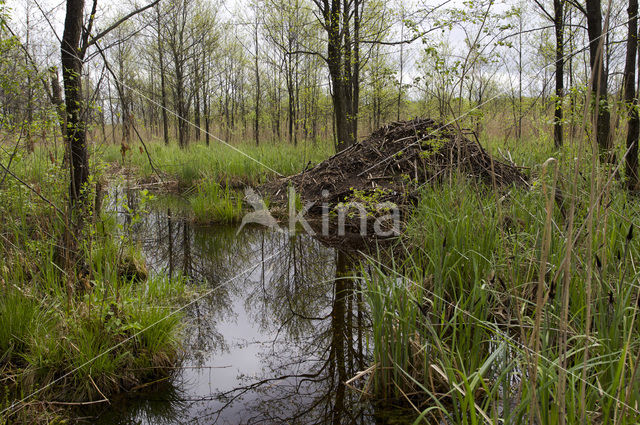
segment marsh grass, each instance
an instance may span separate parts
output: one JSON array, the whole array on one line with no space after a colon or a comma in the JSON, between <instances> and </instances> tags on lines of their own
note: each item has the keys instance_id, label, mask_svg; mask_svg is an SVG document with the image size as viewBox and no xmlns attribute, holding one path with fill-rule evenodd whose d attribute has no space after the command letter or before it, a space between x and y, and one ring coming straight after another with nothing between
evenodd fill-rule
<instances>
[{"instance_id":1,"label":"marsh grass","mask_svg":"<svg viewBox=\"0 0 640 425\"><path fill-rule=\"evenodd\" d=\"M247 142L234 145L236 149L245 152L246 156L231 148L213 141L209 146L199 143L193 143L183 149L173 143L167 146L159 141L148 142L149 153L156 168L168 178L175 179L181 187L191 187L202 179L211 179L221 184L225 182L234 188L244 185L256 185L276 176L275 172L285 176L301 172L308 163L315 164L325 159L333 153L332 141L302 142L296 146L286 143L264 143L257 146L253 143ZM149 162L147 156L136 147L127 154L123 164L119 145L105 145L99 151L100 157L108 163L118 163L134 170L135 174L142 179L149 179L155 174Z\"/></svg>"},{"instance_id":2,"label":"marsh grass","mask_svg":"<svg viewBox=\"0 0 640 425\"><path fill-rule=\"evenodd\" d=\"M168 376L180 358L181 314L168 315L192 293L181 278L167 279L160 275L142 279L126 275L121 265L128 261L141 263L140 252L111 210L94 215L85 226L82 241L77 247L87 261L76 272L65 269L60 257L65 222L46 201L37 196L38 191L63 208L66 190L63 170L51 161L38 159L38 151L33 156L13 158L12 171L32 186L32 191L14 179L7 178L0 193L0 400L0 412L10 407L14 401L38 392L24 404L20 403L0 416L0 422L21 423L48 421L52 418L47 402L71 403L100 400L117 392L132 388L158 376Z\"/></svg>"},{"instance_id":3,"label":"marsh grass","mask_svg":"<svg viewBox=\"0 0 640 425\"><path fill-rule=\"evenodd\" d=\"M454 177L450 183L423 189L422 197L408 225L403 254L384 264L375 258L369 258L366 295L372 313L375 372L373 380L376 398L402 401L416 407L417 422L478 423L522 423L557 424L563 416L566 424L591 423L630 424L640 420L637 404L640 392L636 369L640 338L637 320L640 241L633 231L640 223L636 200L619 188L601 183L596 187L598 203L590 195L589 166L586 162L574 196L566 189L562 203L554 199L552 188L571 187L565 176L572 171L571 165L560 169L560 179L538 165L531 190L514 189L498 193ZM574 203L573 237L569 232L570 203ZM605 183L610 168L597 169ZM567 258L567 240L575 241ZM589 237L589 216L594 223Z\"/></svg>"},{"instance_id":4,"label":"marsh grass","mask_svg":"<svg viewBox=\"0 0 640 425\"><path fill-rule=\"evenodd\" d=\"M325 159L333 153L333 144L327 141L302 142L296 146L286 143L264 143L258 146L248 142L233 146L247 155L214 141L210 146L199 143L193 143L181 150L176 144L165 145L159 141L151 141L148 146L153 165L163 178L175 182L189 205L186 215L199 224L222 223L226 224L239 222L243 214L243 187L257 186L269 179L277 177L277 173L285 176L297 173ZM119 164L132 173L134 178L141 181L151 180L157 177L144 151L133 149L128 152L123 162L119 145L104 145L98 151L98 156L108 164Z\"/></svg>"},{"instance_id":5,"label":"marsh grass","mask_svg":"<svg viewBox=\"0 0 640 425\"><path fill-rule=\"evenodd\" d=\"M194 192L188 196L191 211L197 223L207 223L211 222L224 223L233 223L241 220L243 212L242 193L231 189L227 183L220 184L211 178L205 178L197 184Z\"/></svg>"}]
</instances>

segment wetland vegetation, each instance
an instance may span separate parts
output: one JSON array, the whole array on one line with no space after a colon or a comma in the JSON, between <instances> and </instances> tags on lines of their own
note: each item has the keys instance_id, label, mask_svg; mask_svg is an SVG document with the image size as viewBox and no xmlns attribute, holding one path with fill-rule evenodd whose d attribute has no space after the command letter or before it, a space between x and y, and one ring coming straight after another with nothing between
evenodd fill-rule
<instances>
[{"instance_id":1,"label":"wetland vegetation","mask_svg":"<svg viewBox=\"0 0 640 425\"><path fill-rule=\"evenodd\" d=\"M634 424L640 422L640 260L638 158L637 0L408 2L243 0L235 3L203 0L162 0L128 4L0 0L0 425L29 423L166 424L192 423L391 424Z\"/></svg>"}]
</instances>

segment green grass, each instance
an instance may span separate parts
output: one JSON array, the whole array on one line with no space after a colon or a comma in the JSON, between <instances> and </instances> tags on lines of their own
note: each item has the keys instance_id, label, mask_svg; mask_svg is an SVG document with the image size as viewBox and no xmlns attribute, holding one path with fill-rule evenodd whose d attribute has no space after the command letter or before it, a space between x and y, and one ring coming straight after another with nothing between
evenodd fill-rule
<instances>
[{"instance_id":1,"label":"green grass","mask_svg":"<svg viewBox=\"0 0 640 425\"><path fill-rule=\"evenodd\" d=\"M549 138L521 141L486 140L485 146L498 158L502 154L529 168L533 177L531 189L513 188L499 192L462 180L423 189L401 245L390 259L370 258L363 272L371 318L374 372L371 390L375 398L414 406L424 423L522 423L557 424L562 415L567 423L638 424L640 341L638 320L640 238L637 199L624 192L617 176L609 186L611 166L594 164L589 148L573 145L555 151ZM116 223L112 216L103 216L91 230L92 245L83 247L91 260L91 286L87 291L74 289L69 304L67 280L57 264L55 245L63 232L60 221L50 220L51 208L22 186L11 181L3 188L0 206L2 298L0 302L0 365L20 374L19 392L41 387L75 366L81 368L46 396L81 401L97 397L92 380L107 392L135 385L155 369L172 363L177 356L180 316L161 321L185 289L183 282L155 277L140 284L120 279L117 266L124 256L135 258L137 249L111 237ZM265 167L221 145L193 145L186 149L150 142L151 157L166 179L176 181L186 192L189 213L200 223L237 221L242 213L240 186L258 184L275 175ZM237 147L284 175L292 174L327 157L333 151L329 143L292 146L284 143L255 146L247 142ZM47 151L38 148L33 156L15 158L15 171L53 200L62 200L66 191L64 169L48 160ZM152 178L153 171L145 155L133 148L124 162L138 180ZM102 148L94 164L121 162L119 145ZM83 362L122 342L122 346L88 365ZM558 180L553 178L553 163L541 166L552 155L560 163ZM562 191L563 203L553 201L552 190ZM577 242L567 254L569 238Z\"/></svg>"},{"instance_id":2,"label":"green grass","mask_svg":"<svg viewBox=\"0 0 640 425\"><path fill-rule=\"evenodd\" d=\"M75 300L72 309L61 308L61 300L51 299L41 303L15 289L7 288L0 290L0 320L2 343L0 364L15 370L22 379L17 383L19 392L28 393L52 382L53 384L42 396L65 401L85 401L100 398L98 387L103 394L112 394L140 383L146 378L162 373L162 368L174 364L179 354L179 334L181 315L172 315L164 320L171 312L171 303L183 298L184 284L178 279L171 282L161 278L154 278L144 283L122 283L117 292L114 286L98 283L83 299ZM68 372L72 374L62 381L54 383L55 378Z\"/></svg>"},{"instance_id":3,"label":"green grass","mask_svg":"<svg viewBox=\"0 0 640 425\"><path fill-rule=\"evenodd\" d=\"M1 410L11 404L12 398L4 398L7 391L18 399L41 389L31 401L36 403L40 400L71 402L97 400L162 376L168 376L180 359L181 314L169 315L179 305L183 304L192 292L179 277L169 280L161 276L153 276L141 281L132 279L123 271L131 264L143 264L140 253L127 232L127 227L119 225L112 212L107 211L86 222L80 243L76 248L84 263L77 267L66 268L60 247L64 244L65 219L57 215L49 204L12 178L8 177L0 192L0 365ZM56 164L38 159L43 152L38 150L32 157L15 157L11 170L64 210L66 187L66 173ZM49 419L46 409L31 409L28 404L0 419L18 423L37 421L40 414Z\"/></svg>"},{"instance_id":4,"label":"green grass","mask_svg":"<svg viewBox=\"0 0 640 425\"><path fill-rule=\"evenodd\" d=\"M556 424L562 414L570 425L588 420L596 423L637 424L640 414L634 409L640 397L640 382L636 371L640 340L640 329L637 322L640 239L636 234L640 219L635 200L615 186L598 205L589 200L588 179L582 179L577 190L573 236L583 228L571 253L568 276L562 272L568 234L569 201L564 203L566 217L550 199L553 180L548 173L536 180L531 190L511 188L507 195L463 181L425 189L408 226L402 254L384 263L370 258L365 293L372 313L375 372L373 392L377 398L414 404L423 415L423 424L445 419L451 424L492 423L528 423L530 416L539 424ZM587 213L592 207L596 216L590 236ZM637 229L630 239L629 226ZM572 169L567 164L564 175ZM531 371L537 370L535 382Z\"/></svg>"},{"instance_id":5,"label":"green grass","mask_svg":"<svg viewBox=\"0 0 640 425\"><path fill-rule=\"evenodd\" d=\"M188 207L187 215L199 224L222 223L234 223L241 220L243 213L242 195L241 188L245 186L256 186L270 179L277 177L277 173L286 176L300 172L310 164L315 164L325 159L333 153L333 144L327 141L311 142L302 142L296 146L284 142L280 143L268 142L258 146L250 142L234 145L235 150L218 142L213 141L210 146L193 143L183 150L173 143L167 146L157 140L148 144L149 150L154 166L160 173L165 181L176 182L187 199ZM128 154L123 165L133 172L134 178L144 181L153 178L155 173L145 154L133 148ZM119 145L107 145L98 150L99 155L107 164L123 164Z\"/></svg>"},{"instance_id":6,"label":"green grass","mask_svg":"<svg viewBox=\"0 0 640 425\"><path fill-rule=\"evenodd\" d=\"M38 301L33 297L23 293L16 287L4 288L0 302L0 352L3 353L0 362L21 361L21 357L28 349L29 343L34 336L39 337L45 336L47 332L42 332L50 320L48 309L41 309Z\"/></svg>"},{"instance_id":7,"label":"green grass","mask_svg":"<svg viewBox=\"0 0 640 425\"><path fill-rule=\"evenodd\" d=\"M206 178L221 182L225 181L235 187L242 185L257 185L278 174L289 175L302 171L309 162L315 164L325 159L333 153L333 146L331 142L304 142L294 146L285 142L277 143L264 143L258 146L250 142L234 145L236 150L214 141L209 146L193 143L183 150L173 143L167 146L157 140L148 144L150 155L156 168L168 178L177 180L180 186L192 186L199 180ZM145 154L134 148L127 155L124 166L133 168L137 176L143 179L152 177L154 172ZM101 156L107 163L122 163L122 157L119 150L121 145L106 145L101 150ZM243 151L246 156L237 151Z\"/></svg>"},{"instance_id":8,"label":"green grass","mask_svg":"<svg viewBox=\"0 0 640 425\"><path fill-rule=\"evenodd\" d=\"M227 184L221 185L210 178L205 178L196 185L195 192L188 196L188 199L191 211L197 223L208 223L212 222L225 223L231 223L238 222L242 217L242 193L230 189Z\"/></svg>"}]
</instances>

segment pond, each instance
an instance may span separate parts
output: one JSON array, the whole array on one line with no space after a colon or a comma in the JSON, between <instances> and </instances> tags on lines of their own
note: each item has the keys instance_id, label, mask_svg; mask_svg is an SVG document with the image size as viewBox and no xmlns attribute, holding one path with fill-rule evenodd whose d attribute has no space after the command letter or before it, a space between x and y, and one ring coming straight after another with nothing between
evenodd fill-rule
<instances>
[{"instance_id":1,"label":"pond","mask_svg":"<svg viewBox=\"0 0 640 425\"><path fill-rule=\"evenodd\" d=\"M208 294L186 311L183 359L169 380L112 399L111 404L81 412L85 419L95 424L181 424L185 423L230 424L283 423L291 424L350 423L378 423L372 403L359 402L359 393L346 388L345 382L371 363L367 355L368 319L357 279L350 278L353 261L348 253L328 247L305 234L292 235L259 227L245 227L238 234L236 226L195 226L160 202L133 227L150 271L176 277L181 275Z\"/></svg>"}]
</instances>

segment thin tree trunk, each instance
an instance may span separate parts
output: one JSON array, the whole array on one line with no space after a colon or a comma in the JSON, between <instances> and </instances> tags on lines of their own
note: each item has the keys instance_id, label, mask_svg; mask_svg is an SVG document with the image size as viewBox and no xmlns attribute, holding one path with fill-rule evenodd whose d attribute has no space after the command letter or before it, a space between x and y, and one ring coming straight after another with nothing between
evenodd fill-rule
<instances>
[{"instance_id":1,"label":"thin tree trunk","mask_svg":"<svg viewBox=\"0 0 640 425\"><path fill-rule=\"evenodd\" d=\"M564 39L563 34L564 30L563 13L563 0L554 0L554 23L556 38L556 82L555 91L556 99L554 113L554 143L556 147L562 146L563 142L563 123L562 125L563 115L564 85Z\"/></svg>"},{"instance_id":2,"label":"thin tree trunk","mask_svg":"<svg viewBox=\"0 0 640 425\"><path fill-rule=\"evenodd\" d=\"M49 68L51 89L52 91L52 100L56 110L57 115L62 137L65 138L66 136L66 121L65 106L64 102L62 98L62 89L59 82L57 69L54 67Z\"/></svg>"},{"instance_id":3,"label":"thin tree trunk","mask_svg":"<svg viewBox=\"0 0 640 425\"><path fill-rule=\"evenodd\" d=\"M522 104L523 100L522 81L523 70L522 63L522 46L523 18L521 15L519 18L519 38L518 61L519 82L518 103L518 110L517 125L516 129L518 141L522 141ZM543 89L543 97L544 95L544 87ZM546 74L545 76L545 82L546 80Z\"/></svg>"},{"instance_id":4,"label":"thin tree trunk","mask_svg":"<svg viewBox=\"0 0 640 425\"><path fill-rule=\"evenodd\" d=\"M31 76L31 72L27 72L27 121L26 131L27 147L28 151L32 153L34 152L35 146L32 136L33 106L33 90ZM28 53L30 46L30 11L26 10L26 39L24 48ZM27 67L29 63L29 58L26 54L25 60Z\"/></svg>"},{"instance_id":5,"label":"thin tree trunk","mask_svg":"<svg viewBox=\"0 0 640 425\"><path fill-rule=\"evenodd\" d=\"M198 143L200 139L200 129L201 115L200 104L201 100L200 95L200 91L202 84L199 65L198 60L198 55L196 55L194 59L194 75L195 77L193 87L195 96L194 103L194 114L195 134L195 138Z\"/></svg>"},{"instance_id":6,"label":"thin tree trunk","mask_svg":"<svg viewBox=\"0 0 640 425\"><path fill-rule=\"evenodd\" d=\"M256 146L258 146L260 141L259 129L260 113L260 98L261 94L260 77L259 69L258 65L259 61L258 29L258 9L257 4L254 11L256 20L255 23L254 35L255 55L255 60L254 64L255 68L256 88L255 107L255 113L254 134Z\"/></svg>"},{"instance_id":7,"label":"thin tree trunk","mask_svg":"<svg viewBox=\"0 0 640 425\"><path fill-rule=\"evenodd\" d=\"M186 121L187 117L186 108L184 97L185 93L184 80L183 65L180 58L175 54L175 65L176 69L175 71L176 83L175 81L176 89L176 104L177 114L178 140L180 148L185 148L187 144L186 135Z\"/></svg>"},{"instance_id":8,"label":"thin tree trunk","mask_svg":"<svg viewBox=\"0 0 640 425\"><path fill-rule=\"evenodd\" d=\"M289 143L292 144L293 142L293 126L295 118L294 105L295 97L293 87L293 73L292 69L291 62L292 55L288 54L287 57L287 81L288 103L288 129Z\"/></svg>"},{"instance_id":9,"label":"thin tree trunk","mask_svg":"<svg viewBox=\"0 0 640 425\"><path fill-rule=\"evenodd\" d=\"M397 103L397 116L396 118L399 122L400 117L402 98L403 82L404 60L403 55L404 57L404 44L400 44L399 73L399 83ZM400 38L402 40L404 37L404 9L402 9L402 14L401 16L402 22Z\"/></svg>"},{"instance_id":10,"label":"thin tree trunk","mask_svg":"<svg viewBox=\"0 0 640 425\"><path fill-rule=\"evenodd\" d=\"M360 37L360 15L359 17L360 0L353 0L354 15L353 16L354 24L353 53L353 70L351 74L352 100L351 133L351 145L357 141L358 133L358 119L359 109L360 87L360 51L359 47Z\"/></svg>"},{"instance_id":11,"label":"thin tree trunk","mask_svg":"<svg viewBox=\"0 0 640 425\"><path fill-rule=\"evenodd\" d=\"M163 128L164 145L169 145L169 135L167 107L168 104L167 99L166 78L166 74L164 60L164 47L162 41L162 33L160 4L157 7L157 23L158 27L157 29L158 33L157 37L160 78L161 94L161 104Z\"/></svg>"},{"instance_id":12,"label":"thin tree trunk","mask_svg":"<svg viewBox=\"0 0 640 425\"><path fill-rule=\"evenodd\" d=\"M626 144L628 151L625 164L626 168L627 186L628 190L636 190L638 183L638 144L640 132L640 121L638 111L638 101L636 91L636 57L638 53L638 0L629 0L628 13L629 20L628 25L628 36L624 75L624 98L629 114L627 139Z\"/></svg>"},{"instance_id":13,"label":"thin tree trunk","mask_svg":"<svg viewBox=\"0 0 640 425\"><path fill-rule=\"evenodd\" d=\"M207 62L207 52L203 50L202 65L203 88L202 97L203 106L203 110L205 125L205 140L206 146L210 146L210 97L209 92L210 76L208 71Z\"/></svg>"}]
</instances>

